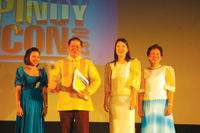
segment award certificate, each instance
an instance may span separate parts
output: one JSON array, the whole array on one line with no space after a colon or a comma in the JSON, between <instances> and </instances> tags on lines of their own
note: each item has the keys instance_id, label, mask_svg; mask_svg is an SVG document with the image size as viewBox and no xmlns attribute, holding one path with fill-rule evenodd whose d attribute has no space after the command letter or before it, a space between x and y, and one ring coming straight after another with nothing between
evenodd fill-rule
<instances>
[{"instance_id":1,"label":"award certificate","mask_svg":"<svg viewBox=\"0 0 200 133\"><path fill-rule=\"evenodd\" d=\"M88 87L89 83L89 81L82 75L80 71L76 69L74 74L73 85L73 89L79 93L81 93L81 91L83 91ZM87 97L84 98L87 99Z\"/></svg>"}]
</instances>

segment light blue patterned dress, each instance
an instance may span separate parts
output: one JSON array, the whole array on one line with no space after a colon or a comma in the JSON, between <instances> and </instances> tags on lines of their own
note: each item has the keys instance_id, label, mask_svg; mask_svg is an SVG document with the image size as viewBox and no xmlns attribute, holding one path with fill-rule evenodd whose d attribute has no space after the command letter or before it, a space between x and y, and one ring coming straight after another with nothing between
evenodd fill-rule
<instances>
[{"instance_id":1,"label":"light blue patterned dress","mask_svg":"<svg viewBox=\"0 0 200 133\"><path fill-rule=\"evenodd\" d=\"M141 132L144 133L175 133L175 128L173 118L173 114L166 116L166 109L168 105L167 92L168 90L174 92L175 90L175 76L173 68L169 66L161 66L163 67L154 70L148 69L144 69L142 79L140 92L144 92L144 97L143 104L142 109L143 107L143 116L141 128Z\"/></svg>"},{"instance_id":2,"label":"light blue patterned dress","mask_svg":"<svg viewBox=\"0 0 200 133\"><path fill-rule=\"evenodd\" d=\"M15 81L15 86L21 84L22 86L20 104L21 105L23 112L23 116L21 117L17 116L16 120L16 124L15 133L44 133L44 119L42 115L43 106L42 87L46 86L47 88L48 80L47 82L47 77L45 69L40 69L39 72L40 73L39 76L31 76L27 74L24 72L24 68L21 66L17 69Z\"/></svg>"}]
</instances>

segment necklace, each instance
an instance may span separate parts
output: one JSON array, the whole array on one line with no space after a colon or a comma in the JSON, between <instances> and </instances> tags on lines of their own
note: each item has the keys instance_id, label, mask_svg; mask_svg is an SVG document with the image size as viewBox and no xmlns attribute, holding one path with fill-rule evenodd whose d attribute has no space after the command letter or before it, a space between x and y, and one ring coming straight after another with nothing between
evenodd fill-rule
<instances>
[{"instance_id":1,"label":"necklace","mask_svg":"<svg viewBox=\"0 0 200 133\"><path fill-rule=\"evenodd\" d=\"M156 69L160 68L162 66L160 65L153 67L148 67L153 70Z\"/></svg>"},{"instance_id":2,"label":"necklace","mask_svg":"<svg viewBox=\"0 0 200 133\"><path fill-rule=\"evenodd\" d=\"M38 76L39 75L39 71L38 68L34 67L27 66L24 70L28 75L33 76Z\"/></svg>"}]
</instances>

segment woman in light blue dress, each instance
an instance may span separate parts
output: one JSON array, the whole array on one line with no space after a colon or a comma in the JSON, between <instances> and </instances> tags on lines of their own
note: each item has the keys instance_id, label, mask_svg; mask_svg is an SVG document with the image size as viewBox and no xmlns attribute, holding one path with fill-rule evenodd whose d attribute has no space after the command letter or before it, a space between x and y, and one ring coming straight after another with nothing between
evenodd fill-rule
<instances>
[{"instance_id":1,"label":"woman in light blue dress","mask_svg":"<svg viewBox=\"0 0 200 133\"><path fill-rule=\"evenodd\" d=\"M142 73L141 84L138 102L138 113L139 115L142 119L141 132L144 133L175 133L175 129L172 112L173 110L173 101L175 89L175 76L174 69L170 66L161 65L160 63L163 52L162 47L156 44L148 48L147 55L151 64L151 67L144 69Z\"/></svg>"},{"instance_id":2,"label":"woman in light blue dress","mask_svg":"<svg viewBox=\"0 0 200 133\"><path fill-rule=\"evenodd\" d=\"M16 103L17 113L16 124L15 133L44 133L44 117L46 116L47 112L48 103L47 98L47 83L48 83L45 69L38 69L38 67L40 59L40 53L38 49L34 47L27 50L25 55L24 58L24 62L27 66L24 68L21 66L17 69L15 81L16 92L15 97L16 95Z\"/></svg>"}]
</instances>

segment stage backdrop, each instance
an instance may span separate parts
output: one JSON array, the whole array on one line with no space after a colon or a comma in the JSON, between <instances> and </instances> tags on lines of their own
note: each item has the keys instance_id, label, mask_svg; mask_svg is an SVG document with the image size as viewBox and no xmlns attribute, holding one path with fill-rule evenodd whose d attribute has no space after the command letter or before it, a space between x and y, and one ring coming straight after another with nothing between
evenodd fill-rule
<instances>
[{"instance_id":1,"label":"stage backdrop","mask_svg":"<svg viewBox=\"0 0 200 133\"><path fill-rule=\"evenodd\" d=\"M41 54L41 62L55 61L66 56L68 54L67 47L67 42L70 38L75 36L80 38L83 42L83 50L82 55L93 60L95 65L103 65L112 58L113 52L113 46L108 44L113 44L117 36L117 0L108 1L104 0L99 1L91 0L0 0L0 36L1 40L0 45L0 62L21 62L23 58L25 52L28 48L32 47L36 47L40 50Z\"/></svg>"},{"instance_id":2,"label":"stage backdrop","mask_svg":"<svg viewBox=\"0 0 200 133\"><path fill-rule=\"evenodd\" d=\"M68 56L68 49L67 51L68 40L72 37L78 37L83 41L82 56L91 59L95 65L104 67L105 64L113 59L114 48L114 44L117 37L117 0L107 1L109 0L0 0L0 69L1 67L0 80L1 84L0 91L0 106L4 108L0 114L0 120L15 120L16 115L15 100L15 92L14 81L16 70L20 65L24 66L23 58L25 51L31 47L37 47L41 53L40 68L45 67L48 75L48 64ZM58 94L53 94L49 93L49 108L48 115L46 119L48 121L58 121L58 114L56 110ZM100 111L95 116L90 118L94 121L105 121L105 118L101 118L102 114L102 105ZM94 104L99 104L96 102L101 101L103 93L101 96Z\"/></svg>"},{"instance_id":3,"label":"stage backdrop","mask_svg":"<svg viewBox=\"0 0 200 133\"><path fill-rule=\"evenodd\" d=\"M156 43L162 46L164 50L164 55L161 62L164 65L170 65L175 69L176 79L176 88L173 111L175 124L193 124L200 125L200 107L198 103L200 100L199 78L200 72L199 68L200 62L199 58L200 50L200 0L140 0L89 0L85 1L67 0L49 0L37 1L23 0L19 1L9 0L0 0L0 61L0 108L0 121L15 121L16 113L14 80L16 68L24 64L22 60L25 50L32 46L36 46L42 51L40 67L45 67L48 71L48 62L55 61L68 55L67 50L67 40L73 36L79 36L84 42L84 46L82 56L92 59L96 66L100 74L102 81L100 88L92 96L95 111L90 113L90 122L108 122L108 114L103 110L104 88L104 64L114 59L113 58L114 44L117 37L124 37L129 41L131 56L140 60L143 68L147 68L150 64L146 55L147 48ZM59 121L59 116L56 110L58 94L49 93L49 106L46 121ZM136 112L136 122L139 123L141 121Z\"/></svg>"}]
</instances>

